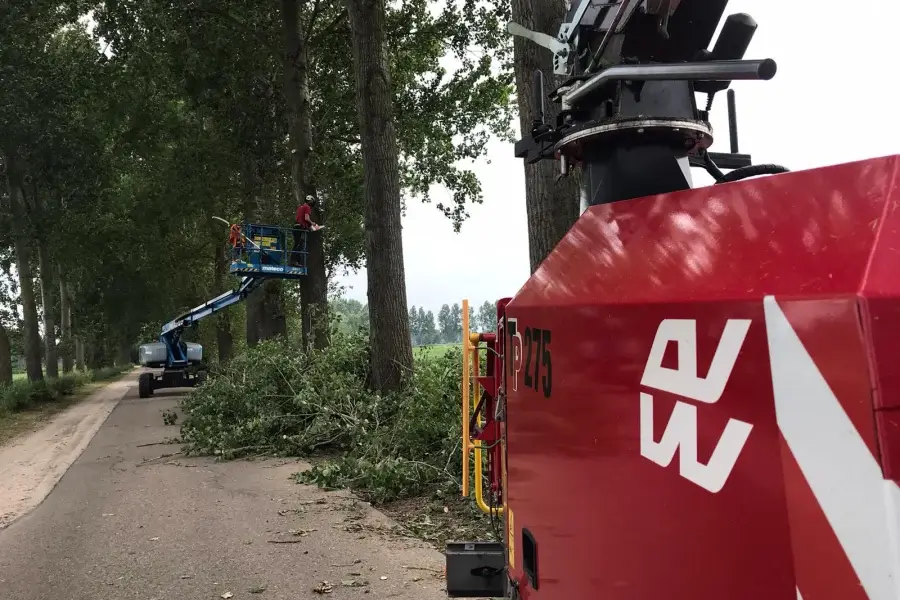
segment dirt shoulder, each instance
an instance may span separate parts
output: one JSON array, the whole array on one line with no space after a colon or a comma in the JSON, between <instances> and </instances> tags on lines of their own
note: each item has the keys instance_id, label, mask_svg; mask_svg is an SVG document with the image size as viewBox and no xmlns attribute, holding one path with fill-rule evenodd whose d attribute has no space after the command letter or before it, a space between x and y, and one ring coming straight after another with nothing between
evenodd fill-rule
<instances>
[{"instance_id":1,"label":"dirt shoulder","mask_svg":"<svg viewBox=\"0 0 900 600\"><path fill-rule=\"evenodd\" d=\"M67 470L84 450L120 400L135 383L137 374L133 373L109 384L97 384L87 397L79 396L59 407L60 411L51 416L50 409L22 414L12 427L3 429L7 432L6 444L0 447L0 481L4 482L0 490L0 530L42 502ZM12 430L21 434L14 437L9 434Z\"/></svg>"}]
</instances>

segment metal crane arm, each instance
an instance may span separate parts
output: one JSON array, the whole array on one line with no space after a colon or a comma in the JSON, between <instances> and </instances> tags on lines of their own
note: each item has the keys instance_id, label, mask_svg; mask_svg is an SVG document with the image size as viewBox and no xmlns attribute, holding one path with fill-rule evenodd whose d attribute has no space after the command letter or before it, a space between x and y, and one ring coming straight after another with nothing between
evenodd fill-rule
<instances>
[{"instance_id":1,"label":"metal crane arm","mask_svg":"<svg viewBox=\"0 0 900 600\"><path fill-rule=\"evenodd\" d=\"M264 278L247 276L243 278L237 288L214 298L201 305L194 308L174 319L162 327L161 335L163 336L175 330L182 330L186 327L206 317L243 300L264 282Z\"/></svg>"},{"instance_id":2,"label":"metal crane arm","mask_svg":"<svg viewBox=\"0 0 900 600\"><path fill-rule=\"evenodd\" d=\"M167 367L172 368L186 365L188 361L184 351L179 344L180 338L185 328L198 322L202 319L244 300L254 291L264 283L265 278L247 276L242 279L238 287L204 303L179 316L163 326L161 331L160 340L167 347Z\"/></svg>"}]
</instances>

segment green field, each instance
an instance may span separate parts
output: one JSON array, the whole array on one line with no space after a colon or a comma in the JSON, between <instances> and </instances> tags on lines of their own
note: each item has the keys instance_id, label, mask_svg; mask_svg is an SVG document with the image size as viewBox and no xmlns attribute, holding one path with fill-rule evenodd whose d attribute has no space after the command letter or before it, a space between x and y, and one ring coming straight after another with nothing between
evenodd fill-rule
<instances>
[{"instance_id":1,"label":"green field","mask_svg":"<svg viewBox=\"0 0 900 600\"><path fill-rule=\"evenodd\" d=\"M439 344L418 346L413 348L413 353L415 357L430 357L439 356L453 349L457 349L461 347L461 344L456 344L452 343L450 344Z\"/></svg>"}]
</instances>

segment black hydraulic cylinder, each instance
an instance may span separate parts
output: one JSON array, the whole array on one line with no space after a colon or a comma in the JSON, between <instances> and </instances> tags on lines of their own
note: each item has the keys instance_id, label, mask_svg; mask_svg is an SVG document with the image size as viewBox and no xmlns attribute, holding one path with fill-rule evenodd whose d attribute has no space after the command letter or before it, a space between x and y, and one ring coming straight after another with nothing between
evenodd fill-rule
<instances>
[{"instance_id":1,"label":"black hydraulic cylinder","mask_svg":"<svg viewBox=\"0 0 900 600\"><path fill-rule=\"evenodd\" d=\"M731 153L735 154L739 153L738 140L738 134L736 110L736 106L735 93L733 89L729 89L727 95L730 142Z\"/></svg>"},{"instance_id":2,"label":"black hydraulic cylinder","mask_svg":"<svg viewBox=\"0 0 900 600\"><path fill-rule=\"evenodd\" d=\"M721 32L712 51L709 56L713 61L730 61L742 59L746 52L758 27L757 23L750 15L743 13L729 15L726 19ZM699 81L695 87L696 91L704 93L716 93L729 87L731 81Z\"/></svg>"},{"instance_id":3,"label":"black hydraulic cylinder","mask_svg":"<svg viewBox=\"0 0 900 600\"><path fill-rule=\"evenodd\" d=\"M750 15L743 13L729 15L726 19L720 34L712 51L712 60L737 60L743 58L758 27L757 23Z\"/></svg>"},{"instance_id":4,"label":"black hydraulic cylinder","mask_svg":"<svg viewBox=\"0 0 900 600\"><path fill-rule=\"evenodd\" d=\"M532 117L532 124L533 128L543 125L545 121L545 97L543 75L542 71L536 70L533 76L533 106L534 113Z\"/></svg>"}]
</instances>

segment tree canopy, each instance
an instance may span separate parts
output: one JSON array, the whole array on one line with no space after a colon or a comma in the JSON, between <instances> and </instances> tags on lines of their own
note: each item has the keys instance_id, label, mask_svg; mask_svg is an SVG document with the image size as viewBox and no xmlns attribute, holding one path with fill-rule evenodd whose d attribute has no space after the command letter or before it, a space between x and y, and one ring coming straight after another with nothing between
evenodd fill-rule
<instances>
[{"instance_id":1,"label":"tree canopy","mask_svg":"<svg viewBox=\"0 0 900 600\"><path fill-rule=\"evenodd\" d=\"M245 0L107 0L103 2L26 0L0 15L0 158L5 185L0 190L0 322L12 341L19 340L32 379L42 378L41 359L58 352L65 368L78 361L98 366L124 360L136 343L155 339L162 323L233 285L224 252L228 229L213 216L232 222L251 219L290 224L296 202L296 177L291 124L302 107L310 122L309 157L302 166L306 180L329 214L323 240L323 277L366 265L365 181L352 59L352 33L344 0L295 0L297 25L307 71L299 105L291 102L286 69L297 68L296 58L286 55L283 3ZM453 202L436 205L458 229L467 217L467 206L482 201L480 184L471 169L492 135L509 136L514 98L510 42L502 31L510 12L508 1L457 0L439 5L426 0L398 0L385 7L384 36L396 135L402 200L430 202L434 185L451 190ZM250 338L250 312L232 311L199 327L197 339L226 359ZM288 321L298 318L303 290L287 283L267 290L263 311ZM255 332L261 337L279 333L277 327Z\"/></svg>"}]
</instances>

